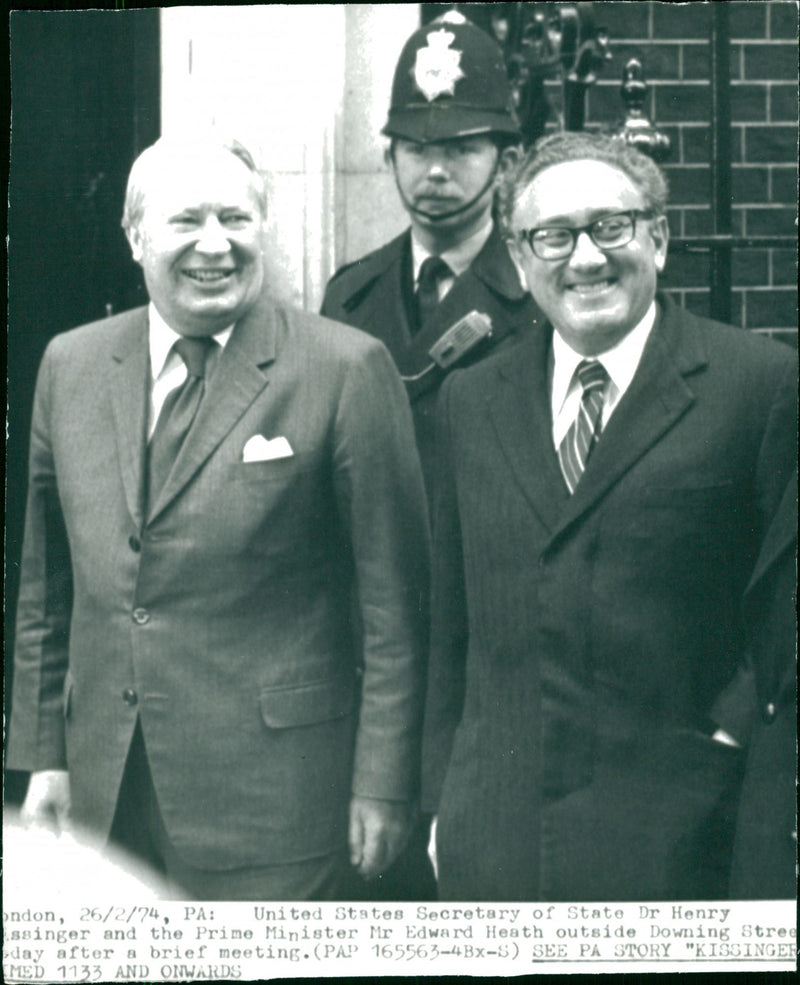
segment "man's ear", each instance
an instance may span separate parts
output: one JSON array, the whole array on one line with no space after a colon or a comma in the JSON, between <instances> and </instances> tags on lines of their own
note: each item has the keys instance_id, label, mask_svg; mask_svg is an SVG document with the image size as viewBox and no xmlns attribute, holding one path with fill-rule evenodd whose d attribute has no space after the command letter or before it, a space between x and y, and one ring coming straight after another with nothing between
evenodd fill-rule
<instances>
[{"instance_id":1,"label":"man's ear","mask_svg":"<svg viewBox=\"0 0 800 985\"><path fill-rule=\"evenodd\" d=\"M522 148L521 144L512 144L503 148L499 156L499 165L498 170L501 172L506 172L516 166L522 155Z\"/></svg>"},{"instance_id":2,"label":"man's ear","mask_svg":"<svg viewBox=\"0 0 800 985\"><path fill-rule=\"evenodd\" d=\"M655 246L655 263L656 269L659 273L663 272L666 261L669 236L669 230L667 217L662 215L650 220L650 230L652 239Z\"/></svg>"},{"instance_id":3,"label":"man's ear","mask_svg":"<svg viewBox=\"0 0 800 985\"><path fill-rule=\"evenodd\" d=\"M510 235L505 235L505 241L512 259L515 264L520 270L524 269L524 257L519 240L516 236Z\"/></svg>"},{"instance_id":4,"label":"man's ear","mask_svg":"<svg viewBox=\"0 0 800 985\"><path fill-rule=\"evenodd\" d=\"M129 226L125 231L126 237L130 246L132 257L135 262L140 263L143 253L143 244L141 232L139 225Z\"/></svg>"}]
</instances>

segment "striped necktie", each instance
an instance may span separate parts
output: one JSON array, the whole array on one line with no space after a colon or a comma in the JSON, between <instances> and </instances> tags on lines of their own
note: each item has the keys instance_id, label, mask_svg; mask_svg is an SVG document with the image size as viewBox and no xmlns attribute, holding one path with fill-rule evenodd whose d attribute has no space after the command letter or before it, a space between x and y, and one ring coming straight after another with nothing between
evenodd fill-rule
<instances>
[{"instance_id":1,"label":"striped necktie","mask_svg":"<svg viewBox=\"0 0 800 985\"><path fill-rule=\"evenodd\" d=\"M559 462L569 491L573 493L584 470L590 454L599 436L605 388L609 378L604 366L597 361L584 360L578 366L575 373L583 389L579 411L558 449Z\"/></svg>"},{"instance_id":2,"label":"striped necktie","mask_svg":"<svg viewBox=\"0 0 800 985\"><path fill-rule=\"evenodd\" d=\"M148 506L152 506L159 491L164 484L197 412L204 392L205 367L207 355L217 343L212 337L191 337L185 336L175 342L173 348L180 355L187 367L186 381L170 392L164 402L149 444L148 469Z\"/></svg>"}]
</instances>

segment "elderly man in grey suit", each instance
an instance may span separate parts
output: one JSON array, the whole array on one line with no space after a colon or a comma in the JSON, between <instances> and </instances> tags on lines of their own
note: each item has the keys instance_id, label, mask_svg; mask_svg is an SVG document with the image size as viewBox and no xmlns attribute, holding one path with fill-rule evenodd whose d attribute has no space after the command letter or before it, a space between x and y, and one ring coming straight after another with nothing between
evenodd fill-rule
<instances>
[{"instance_id":1,"label":"elderly man in grey suit","mask_svg":"<svg viewBox=\"0 0 800 985\"><path fill-rule=\"evenodd\" d=\"M416 797L425 638L428 545L426 509L408 402L390 356L381 344L354 329L275 305L264 285L265 189L251 157L240 144L162 139L138 157L129 179L124 224L134 257L143 270L151 305L55 337L44 356L36 389L8 766L32 772L23 814L35 820L70 818L136 851L165 871L181 895L209 899L329 899L345 892L350 864L367 877L384 869L403 845Z\"/></svg>"}]
</instances>

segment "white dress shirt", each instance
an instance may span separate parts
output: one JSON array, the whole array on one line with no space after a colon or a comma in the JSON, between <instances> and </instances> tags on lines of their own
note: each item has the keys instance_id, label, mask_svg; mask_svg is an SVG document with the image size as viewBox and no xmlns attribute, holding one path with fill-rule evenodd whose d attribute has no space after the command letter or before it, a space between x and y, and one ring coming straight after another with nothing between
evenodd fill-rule
<instances>
[{"instance_id":1,"label":"white dress shirt","mask_svg":"<svg viewBox=\"0 0 800 985\"><path fill-rule=\"evenodd\" d=\"M466 271L480 252L491 234L493 226L493 221L490 216L488 222L482 227L455 247L440 254L441 259L449 266L453 274L449 276L440 278L437 283L439 302L443 299L452 287L456 278ZM433 255L416 239L412 228L411 243L414 281L415 291L419 284L420 269L424 261Z\"/></svg>"},{"instance_id":2,"label":"white dress shirt","mask_svg":"<svg viewBox=\"0 0 800 985\"><path fill-rule=\"evenodd\" d=\"M148 426L148 439L152 436L159 415L165 401L170 392L183 384L187 375L186 365L181 357L172 347L182 336L167 325L151 301L148 309L149 329L149 344L151 379ZM212 336L221 348L225 347L233 329L233 324Z\"/></svg>"},{"instance_id":3,"label":"white dress shirt","mask_svg":"<svg viewBox=\"0 0 800 985\"><path fill-rule=\"evenodd\" d=\"M601 422L601 430L605 427L632 380L640 362L642 353L656 318L656 302L653 301L642 320L614 347L593 357L603 365L609 377L609 383L605 390ZM554 447L558 448L578 413L582 395L582 389L579 380L575 378L575 371L579 363L588 357L579 354L567 344L558 332L554 329L552 346L554 359L551 386L551 401Z\"/></svg>"}]
</instances>

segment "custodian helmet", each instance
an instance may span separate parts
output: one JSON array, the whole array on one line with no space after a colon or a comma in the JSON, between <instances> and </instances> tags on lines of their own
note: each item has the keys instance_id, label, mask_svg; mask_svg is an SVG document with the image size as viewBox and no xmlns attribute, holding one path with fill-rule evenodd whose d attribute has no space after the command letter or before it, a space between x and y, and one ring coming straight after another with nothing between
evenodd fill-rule
<instances>
[{"instance_id":1,"label":"custodian helmet","mask_svg":"<svg viewBox=\"0 0 800 985\"><path fill-rule=\"evenodd\" d=\"M413 33L402 50L395 72L388 120L382 131L385 135L423 143L446 140L469 135L496 133L519 137L519 124L513 108L511 92L501 49L488 35L457 12L449 12Z\"/></svg>"}]
</instances>

